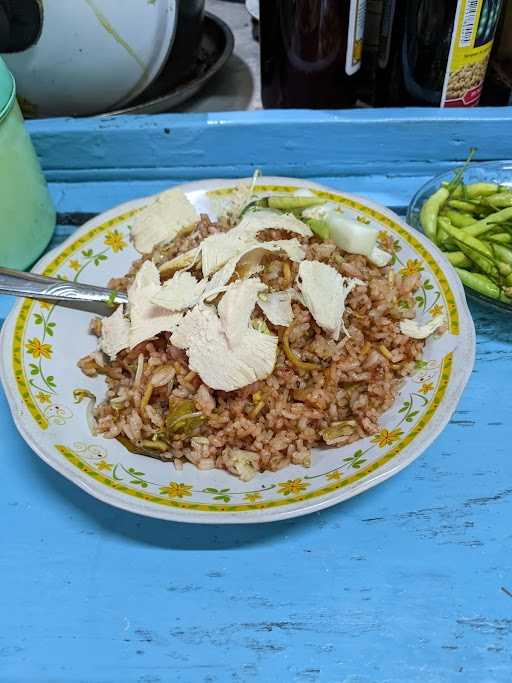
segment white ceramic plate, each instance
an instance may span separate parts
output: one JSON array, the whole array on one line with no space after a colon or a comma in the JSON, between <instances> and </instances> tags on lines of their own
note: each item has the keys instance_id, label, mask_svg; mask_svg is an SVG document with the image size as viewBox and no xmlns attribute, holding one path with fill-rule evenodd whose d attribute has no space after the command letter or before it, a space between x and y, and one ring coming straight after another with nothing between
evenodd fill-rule
<instances>
[{"instance_id":1,"label":"white ceramic plate","mask_svg":"<svg viewBox=\"0 0 512 683\"><path fill-rule=\"evenodd\" d=\"M207 523L249 523L270 521L302 515L333 505L366 490L392 476L418 457L443 429L455 409L474 364L475 342L474 328L458 278L436 247L384 208L357 197L332 192L315 184L284 178L262 178L258 189L283 192L306 186L327 199L339 203L348 216L357 217L393 235L396 247L396 268L422 272L422 285L418 293L418 315L427 318L444 311L450 331L438 339L429 339L416 372L406 382L393 408L382 416L380 434L343 448L315 450L311 469L291 466L277 473L263 473L246 484L221 471L200 472L190 464L177 472L173 465L127 452L118 442L92 436L87 425L85 403L74 404L73 390L85 387L101 397L106 389L102 378L87 379L76 367L77 360L95 348L95 339L87 333L90 315L24 300L14 307L5 324L1 336L1 375L15 423L25 440L44 461L95 497L120 508L163 519ZM37 265L35 272L103 285L113 276L125 274L136 254L129 242L130 216L148 200L142 199L122 205L90 221ZM234 182L212 180L182 186L196 207L213 215L210 200L212 193L230 193Z\"/></svg>"}]
</instances>

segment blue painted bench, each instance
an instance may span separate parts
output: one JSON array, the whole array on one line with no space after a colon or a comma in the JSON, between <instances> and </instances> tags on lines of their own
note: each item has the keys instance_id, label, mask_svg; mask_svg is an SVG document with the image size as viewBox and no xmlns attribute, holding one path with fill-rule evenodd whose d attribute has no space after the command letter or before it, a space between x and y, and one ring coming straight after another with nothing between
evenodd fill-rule
<instances>
[{"instance_id":1,"label":"blue painted bench","mask_svg":"<svg viewBox=\"0 0 512 683\"><path fill-rule=\"evenodd\" d=\"M512 319L471 303L478 334L477 366L458 410L444 433L419 460L394 479L347 503L306 518L263 526L233 527L193 527L141 518L107 507L71 485L34 456L13 428L4 398L0 395L0 445L1 517L0 681L161 683L280 681L367 683L508 683L512 678L512 456L512 392L508 386L512 364ZM256 166L265 173L305 177L380 201L402 214L415 190L431 175L459 164L476 145L480 161L511 157L512 110L278 112L36 121L29 126L60 215L53 244L57 244L88 217L128 199L151 193L188 179L250 175Z\"/></svg>"}]
</instances>

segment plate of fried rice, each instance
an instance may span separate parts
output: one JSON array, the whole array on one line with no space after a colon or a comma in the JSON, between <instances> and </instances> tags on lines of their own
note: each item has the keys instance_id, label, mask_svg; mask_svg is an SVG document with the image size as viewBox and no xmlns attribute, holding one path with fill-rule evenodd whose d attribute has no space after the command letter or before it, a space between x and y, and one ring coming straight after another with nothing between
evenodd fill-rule
<instances>
[{"instance_id":1,"label":"plate of fried rice","mask_svg":"<svg viewBox=\"0 0 512 683\"><path fill-rule=\"evenodd\" d=\"M248 523L272 521L307 514L346 500L390 478L419 456L443 430L455 409L474 365L475 333L461 284L439 249L392 212L365 199L297 179L255 176L251 179L199 181L126 203L94 218L39 262L34 271L65 280L110 286L114 294L124 292L128 301L103 318L44 303L22 299L12 310L2 330L1 375L14 420L24 439L44 461L97 499L130 511L167 520L208 523Z\"/></svg>"}]
</instances>

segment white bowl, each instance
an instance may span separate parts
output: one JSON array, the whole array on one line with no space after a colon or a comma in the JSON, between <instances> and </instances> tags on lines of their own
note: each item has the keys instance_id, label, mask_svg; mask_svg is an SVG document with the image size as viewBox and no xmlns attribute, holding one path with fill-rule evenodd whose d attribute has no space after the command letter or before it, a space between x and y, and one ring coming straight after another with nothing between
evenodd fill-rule
<instances>
[{"instance_id":1,"label":"white bowl","mask_svg":"<svg viewBox=\"0 0 512 683\"><path fill-rule=\"evenodd\" d=\"M43 17L41 33L36 43L22 52L2 56L16 79L18 93L25 108L36 116L89 115L122 106L146 89L158 75L166 61L173 44L177 18L177 0L77 0L65 2L61 0L43 0Z\"/></svg>"}]
</instances>

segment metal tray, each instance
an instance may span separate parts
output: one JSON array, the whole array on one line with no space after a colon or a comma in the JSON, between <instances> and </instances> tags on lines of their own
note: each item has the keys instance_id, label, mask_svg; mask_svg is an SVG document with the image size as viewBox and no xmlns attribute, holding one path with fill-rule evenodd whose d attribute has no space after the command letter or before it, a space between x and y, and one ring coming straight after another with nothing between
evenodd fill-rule
<instances>
[{"instance_id":1,"label":"metal tray","mask_svg":"<svg viewBox=\"0 0 512 683\"><path fill-rule=\"evenodd\" d=\"M129 106L104 114L110 116L129 114L156 114L166 112L178 106L199 92L205 85L224 65L232 54L234 47L234 36L227 24L218 17L206 11L204 20L203 33L197 53L196 62L183 80L177 84L169 85L169 76L165 67L160 75L148 89Z\"/></svg>"}]
</instances>

